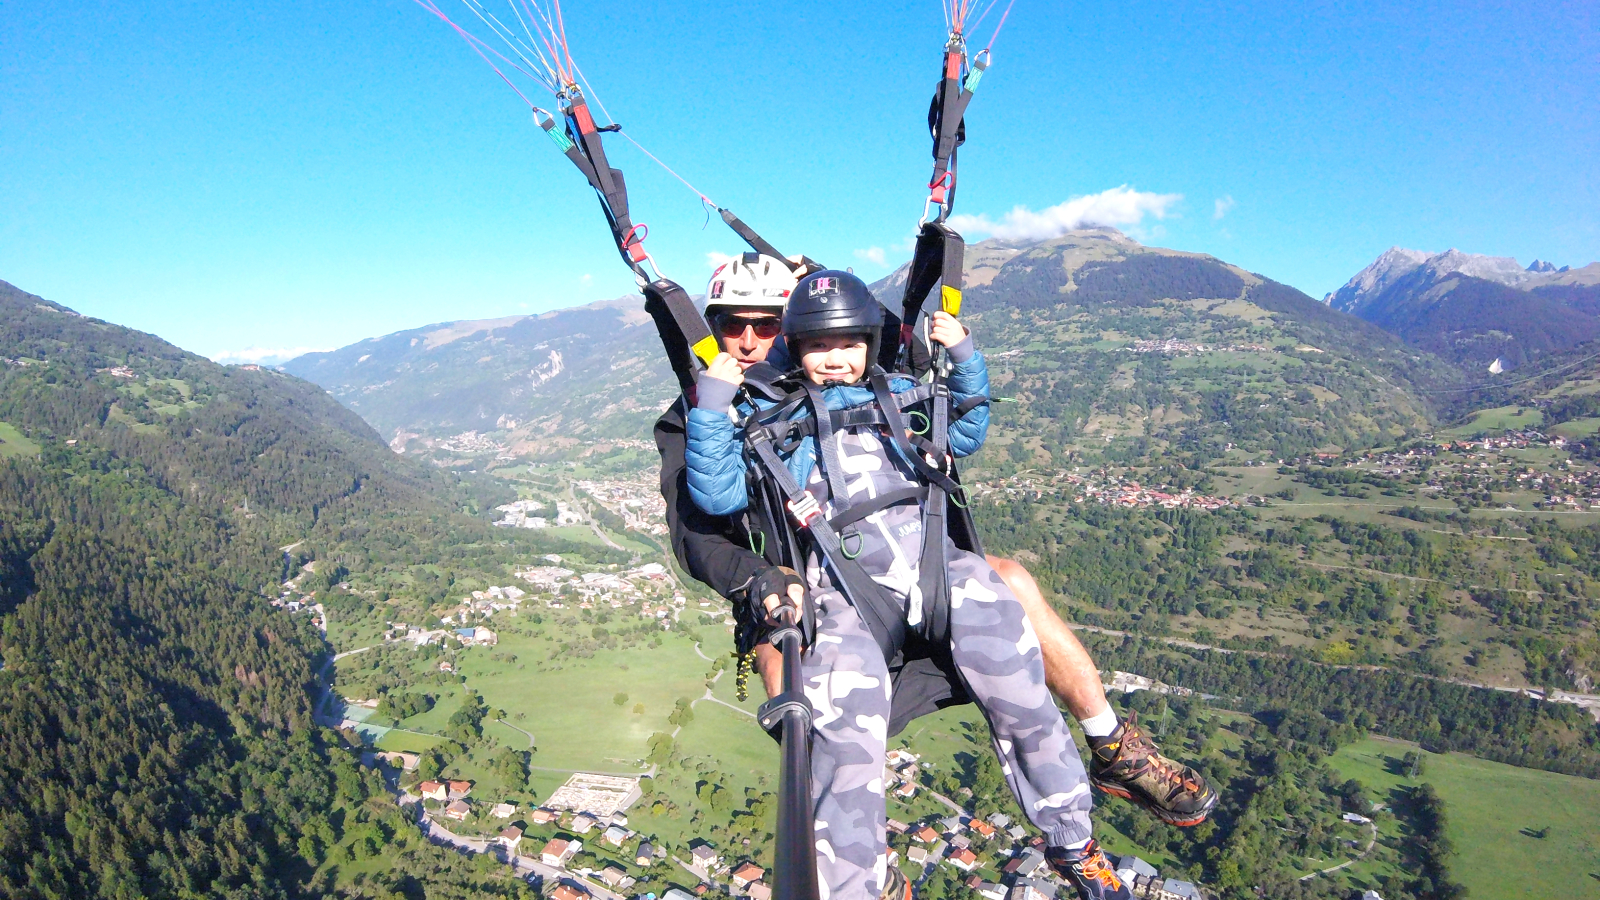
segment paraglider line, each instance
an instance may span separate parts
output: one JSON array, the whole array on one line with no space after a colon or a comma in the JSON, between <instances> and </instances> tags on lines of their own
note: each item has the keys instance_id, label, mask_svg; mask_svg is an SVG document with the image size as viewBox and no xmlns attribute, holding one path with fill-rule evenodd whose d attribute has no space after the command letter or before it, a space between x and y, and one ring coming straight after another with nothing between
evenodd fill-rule
<instances>
[{"instance_id":1,"label":"paraglider line","mask_svg":"<svg viewBox=\"0 0 1600 900\"><path fill-rule=\"evenodd\" d=\"M532 101L527 97L483 51L485 49L499 57L511 67L523 72L531 77L535 77L523 70L514 63L460 27L428 0L413 0L420 6L434 14L458 33L468 44L523 101L532 109L536 108Z\"/></svg>"}]
</instances>

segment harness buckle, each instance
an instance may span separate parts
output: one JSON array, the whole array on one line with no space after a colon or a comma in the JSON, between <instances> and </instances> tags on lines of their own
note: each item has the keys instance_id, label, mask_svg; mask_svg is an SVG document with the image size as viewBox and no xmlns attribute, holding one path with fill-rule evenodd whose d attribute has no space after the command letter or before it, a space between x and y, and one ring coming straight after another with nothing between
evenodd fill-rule
<instances>
[{"instance_id":1,"label":"harness buckle","mask_svg":"<svg viewBox=\"0 0 1600 900\"><path fill-rule=\"evenodd\" d=\"M814 495L808 489L799 500L791 500L786 503L786 507L799 526L803 528L809 528L810 523L822 514L821 507Z\"/></svg>"}]
</instances>

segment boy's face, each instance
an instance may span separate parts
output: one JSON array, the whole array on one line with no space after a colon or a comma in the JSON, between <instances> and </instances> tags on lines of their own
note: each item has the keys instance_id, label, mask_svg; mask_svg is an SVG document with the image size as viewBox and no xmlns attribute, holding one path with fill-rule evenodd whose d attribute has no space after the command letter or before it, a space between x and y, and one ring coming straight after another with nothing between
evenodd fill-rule
<instances>
[{"instance_id":1,"label":"boy's face","mask_svg":"<svg viewBox=\"0 0 1600 900\"><path fill-rule=\"evenodd\" d=\"M813 383L839 382L853 384L859 381L865 372L867 361L868 340L865 334L848 335L826 335L802 339L791 349L799 354L802 368Z\"/></svg>"}]
</instances>

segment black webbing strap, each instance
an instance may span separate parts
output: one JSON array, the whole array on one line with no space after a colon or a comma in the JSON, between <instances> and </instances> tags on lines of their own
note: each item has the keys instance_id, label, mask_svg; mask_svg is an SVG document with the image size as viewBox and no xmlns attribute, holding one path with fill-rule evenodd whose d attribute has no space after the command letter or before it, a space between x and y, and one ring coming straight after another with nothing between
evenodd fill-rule
<instances>
[{"instance_id":1,"label":"black webbing strap","mask_svg":"<svg viewBox=\"0 0 1600 900\"><path fill-rule=\"evenodd\" d=\"M955 406L952 412L954 420L959 420L963 418L970 412L978 407L990 404L990 397L980 394L969 397Z\"/></svg>"},{"instance_id":2,"label":"black webbing strap","mask_svg":"<svg viewBox=\"0 0 1600 900\"><path fill-rule=\"evenodd\" d=\"M776 484L787 499L786 506L794 523L809 532L813 541L840 582L840 587L880 647L886 661L893 662L905 643L906 631L904 616L896 602L885 594L885 589L870 577L858 563L843 553L837 533L821 512L820 505L812 494L797 483L775 451L770 434L764 434L765 428L747 432L747 445L761 464L769 479Z\"/></svg>"},{"instance_id":3,"label":"black webbing strap","mask_svg":"<svg viewBox=\"0 0 1600 900\"><path fill-rule=\"evenodd\" d=\"M945 49L943 74L930 105L928 123L933 142L934 169L928 186L933 193L930 199L943 207L937 221L943 221L953 204L955 158L957 149L965 140L964 113L973 96L973 91L965 89L962 80L962 64L966 55L963 47L952 45Z\"/></svg>"},{"instance_id":4,"label":"black webbing strap","mask_svg":"<svg viewBox=\"0 0 1600 900\"><path fill-rule=\"evenodd\" d=\"M667 279L659 279L648 284L642 289L645 299L645 309L654 321L669 361L683 391L688 392L695 385L697 372L708 365L720 349L705 320L682 287Z\"/></svg>"},{"instance_id":5,"label":"black webbing strap","mask_svg":"<svg viewBox=\"0 0 1600 900\"><path fill-rule=\"evenodd\" d=\"M945 545L947 533L946 516L946 497L961 488L941 470L931 465L911 446L905 422L891 392L887 376L877 372L871 379L872 390L887 419L889 436L901 453L928 482L926 501L923 505L922 550L919 563L919 584L922 614L920 631L927 639L941 642L948 635L949 613L949 586ZM930 424L931 456L940 467L945 464L948 421L948 394L943 392L941 384L935 380Z\"/></svg>"},{"instance_id":6,"label":"black webbing strap","mask_svg":"<svg viewBox=\"0 0 1600 900\"><path fill-rule=\"evenodd\" d=\"M827 481L832 502L837 505L845 506L849 505L849 494L833 433L832 417L819 387L810 381L801 383L811 406L816 424L815 440L818 450L818 462Z\"/></svg>"},{"instance_id":7,"label":"black webbing strap","mask_svg":"<svg viewBox=\"0 0 1600 900\"><path fill-rule=\"evenodd\" d=\"M964 276L964 238L942 221L931 221L923 224L918 236L903 295L899 342L902 355L899 367L918 379L931 368L931 353L917 339L917 330L923 316L942 310L955 317L960 314ZM935 283L941 285L938 295L930 296Z\"/></svg>"},{"instance_id":8,"label":"black webbing strap","mask_svg":"<svg viewBox=\"0 0 1600 900\"><path fill-rule=\"evenodd\" d=\"M718 212L723 221L753 249L759 253L775 258L794 268L783 254L730 210L718 207ZM819 268L823 267L808 257L802 256L801 260L803 265Z\"/></svg>"},{"instance_id":9,"label":"black webbing strap","mask_svg":"<svg viewBox=\"0 0 1600 900\"><path fill-rule=\"evenodd\" d=\"M847 527L875 513L891 507L909 502L921 502L927 495L927 489L923 487L911 487L885 493L851 506L843 512L829 519L830 524L836 532L842 532Z\"/></svg>"}]
</instances>

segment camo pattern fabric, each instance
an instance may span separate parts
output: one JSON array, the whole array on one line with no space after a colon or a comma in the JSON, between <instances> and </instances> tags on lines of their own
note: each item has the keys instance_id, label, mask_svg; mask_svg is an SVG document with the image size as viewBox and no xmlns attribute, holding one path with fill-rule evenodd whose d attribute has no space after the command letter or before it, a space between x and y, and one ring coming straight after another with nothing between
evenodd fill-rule
<instances>
[{"instance_id":1,"label":"camo pattern fabric","mask_svg":"<svg viewBox=\"0 0 1600 900\"><path fill-rule=\"evenodd\" d=\"M892 686L885 661L869 631L839 590L818 555L812 554L805 575L818 611L817 641L802 662L807 694L814 710L812 770L819 872L824 897L877 897L887 870L883 770ZM995 571L982 558L946 543L951 587L952 657L970 692L988 719L1003 773L1018 802L1053 847L1074 844L1090 837L1092 796L1080 756L1046 686L1039 642L1022 608ZM893 592L913 624L922 614L916 576L921 544L921 509L913 502L879 512L845 529L845 547L870 575ZM861 428L836 435L838 456L852 504L913 484L869 429ZM829 489L815 471L808 487L822 500Z\"/></svg>"}]
</instances>

